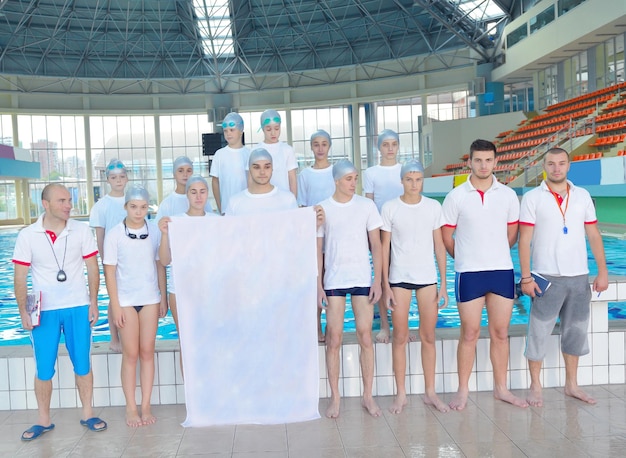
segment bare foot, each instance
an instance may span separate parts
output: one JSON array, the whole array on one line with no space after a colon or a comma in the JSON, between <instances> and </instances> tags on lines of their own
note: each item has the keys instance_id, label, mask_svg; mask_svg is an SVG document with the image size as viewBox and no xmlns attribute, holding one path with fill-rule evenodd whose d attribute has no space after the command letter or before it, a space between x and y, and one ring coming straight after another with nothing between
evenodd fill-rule
<instances>
[{"instance_id":1,"label":"bare foot","mask_svg":"<svg viewBox=\"0 0 626 458\"><path fill-rule=\"evenodd\" d=\"M395 398L393 403L389 409L390 412L394 414L398 414L402 412L404 406L408 404L408 401L405 394L397 394Z\"/></svg>"},{"instance_id":2,"label":"bare foot","mask_svg":"<svg viewBox=\"0 0 626 458\"><path fill-rule=\"evenodd\" d=\"M325 414L327 418L336 418L339 416L340 406L340 398L331 398Z\"/></svg>"},{"instance_id":3,"label":"bare foot","mask_svg":"<svg viewBox=\"0 0 626 458\"><path fill-rule=\"evenodd\" d=\"M156 423L157 419L155 416L153 416L149 410L145 411L144 412L142 408L142 413L141 420L143 425L148 425Z\"/></svg>"},{"instance_id":4,"label":"bare foot","mask_svg":"<svg viewBox=\"0 0 626 458\"><path fill-rule=\"evenodd\" d=\"M543 407L542 387L534 387L531 385L529 394L526 399L528 404L533 407Z\"/></svg>"},{"instance_id":5,"label":"bare foot","mask_svg":"<svg viewBox=\"0 0 626 458\"><path fill-rule=\"evenodd\" d=\"M442 413L445 413L449 411L449 406L446 404L438 397L436 393L429 394L424 394L423 398L424 404L432 406Z\"/></svg>"},{"instance_id":6,"label":"bare foot","mask_svg":"<svg viewBox=\"0 0 626 458\"><path fill-rule=\"evenodd\" d=\"M118 340L115 341L111 341L109 346L109 350L114 353L122 353L121 342Z\"/></svg>"},{"instance_id":7,"label":"bare foot","mask_svg":"<svg viewBox=\"0 0 626 458\"><path fill-rule=\"evenodd\" d=\"M363 398L361 403L363 407L367 410L370 415L374 417L378 417L381 416L382 412L380 408L372 397L367 397L369 398Z\"/></svg>"},{"instance_id":8,"label":"bare foot","mask_svg":"<svg viewBox=\"0 0 626 458\"><path fill-rule=\"evenodd\" d=\"M138 413L136 409L134 410L127 410L126 415L126 422L129 427L136 428L142 426L143 424L142 420Z\"/></svg>"},{"instance_id":9,"label":"bare foot","mask_svg":"<svg viewBox=\"0 0 626 458\"><path fill-rule=\"evenodd\" d=\"M377 335L375 337L376 341L380 343L388 343L390 342L389 335L389 330L387 329L381 329Z\"/></svg>"},{"instance_id":10,"label":"bare foot","mask_svg":"<svg viewBox=\"0 0 626 458\"><path fill-rule=\"evenodd\" d=\"M462 410L466 407L468 396L468 391L458 391L452 399L449 404L450 409L459 411Z\"/></svg>"},{"instance_id":11,"label":"bare foot","mask_svg":"<svg viewBox=\"0 0 626 458\"><path fill-rule=\"evenodd\" d=\"M410 333L409 334L409 342L417 342L418 340L418 339L417 335Z\"/></svg>"},{"instance_id":12,"label":"bare foot","mask_svg":"<svg viewBox=\"0 0 626 458\"><path fill-rule=\"evenodd\" d=\"M587 403L592 405L597 403L596 399L592 397L587 394L578 386L570 387L572 388L566 386L564 391L567 396L573 397Z\"/></svg>"},{"instance_id":13,"label":"bare foot","mask_svg":"<svg viewBox=\"0 0 626 458\"><path fill-rule=\"evenodd\" d=\"M499 390L494 388L494 398L511 404L518 407L525 408L529 405L527 401L512 394L508 389L503 389Z\"/></svg>"}]
</instances>

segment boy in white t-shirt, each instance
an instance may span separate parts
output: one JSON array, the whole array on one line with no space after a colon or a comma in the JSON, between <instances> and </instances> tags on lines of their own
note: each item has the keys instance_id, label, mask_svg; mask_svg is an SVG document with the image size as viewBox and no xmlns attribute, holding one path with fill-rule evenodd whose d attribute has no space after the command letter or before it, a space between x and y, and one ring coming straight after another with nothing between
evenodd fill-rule
<instances>
[{"instance_id":1,"label":"boy in white t-shirt","mask_svg":"<svg viewBox=\"0 0 626 458\"><path fill-rule=\"evenodd\" d=\"M313 165L302 170L298 175L298 205L310 207L318 204L331 196L335 190L335 185L332 173L332 166L328 160L328 156L332 141L330 135L324 130L320 129L312 134L310 138L311 149L314 155L315 161ZM325 338L321 325L321 309L318 309L318 315L317 319L318 327L318 341L323 342Z\"/></svg>"},{"instance_id":2,"label":"boy in white t-shirt","mask_svg":"<svg viewBox=\"0 0 626 458\"><path fill-rule=\"evenodd\" d=\"M384 129L378 136L377 146L380 153L380 164L369 168L364 171L363 178L363 189L365 196L375 201L379 213L384 203L401 195L403 191L400 175L401 165L397 161L397 156L399 149L399 136L395 131L388 129ZM390 326L386 310L384 304L388 302L383 296L382 304L378 303L380 319L380 331L376 336L377 341L383 343L388 343L390 334Z\"/></svg>"},{"instance_id":3,"label":"boy in white t-shirt","mask_svg":"<svg viewBox=\"0 0 626 458\"><path fill-rule=\"evenodd\" d=\"M393 368L397 387L395 400L389 410L395 414L401 413L407 402L405 385L406 371L406 345L409 340L408 315L413 290L415 291L419 313L419 331L421 343L421 356L425 385L424 403L433 406L442 412L448 412L448 406L440 400L435 391L435 370L436 362L435 331L438 315L438 309L446 306L448 302L446 286L446 252L441 233L441 205L436 200L422 196L424 168L418 160L410 160L402 166L401 175L404 192L401 196L385 203L382 209L383 226L381 231L383 264L382 271L382 286L388 301L387 306L391 311L394 327L392 342ZM441 282L437 289L437 271L432 257L434 252Z\"/></svg>"},{"instance_id":4,"label":"boy in white t-shirt","mask_svg":"<svg viewBox=\"0 0 626 458\"><path fill-rule=\"evenodd\" d=\"M216 152L212 161L210 173L212 180L211 184L214 197L217 205L218 213L223 214L228 205L229 200L231 196L247 188L247 177L246 168L250 150L242 144L244 126L244 122L241 116L237 113L231 112L224 119L222 123L223 133L228 145L220 149Z\"/></svg>"},{"instance_id":5,"label":"boy in white t-shirt","mask_svg":"<svg viewBox=\"0 0 626 458\"><path fill-rule=\"evenodd\" d=\"M374 203L370 200L355 194L358 174L353 164L347 160L341 160L333 165L333 176L336 186L335 194L320 204L325 210L325 220L318 230L318 307L326 307L326 361L331 398L325 414L329 418L338 418L340 407L339 374L346 296L350 293L356 324L356 332L360 350L360 360L363 385L362 406L374 417L381 416L381 411L373 397L374 353L371 331L373 316L373 304L381 298L381 250L380 229L382 221ZM369 257L368 244L371 249L374 271L373 281Z\"/></svg>"},{"instance_id":6,"label":"boy in white t-shirt","mask_svg":"<svg viewBox=\"0 0 626 458\"><path fill-rule=\"evenodd\" d=\"M264 141L256 145L255 148L262 148L268 151L272 155L273 161L273 170L271 183L281 189L287 191L291 191L296 198L297 196L297 164L295 154L292 147L288 144L279 140L281 132L281 118L279 114L276 110L270 109L263 112L260 119L264 137Z\"/></svg>"},{"instance_id":7,"label":"boy in white t-shirt","mask_svg":"<svg viewBox=\"0 0 626 458\"><path fill-rule=\"evenodd\" d=\"M125 165L117 159L111 159L105 170L107 181L110 187L110 192L95 203L90 212L89 223L90 227L95 229L98 250L102 260L104 255L104 242L105 236L110 229L122 221L126 215L126 211L124 208L125 198L124 193L128 180L127 171ZM110 350L116 353L121 352L121 348L119 332L112 318L111 306L109 301L108 310L108 319L110 334L110 342L109 346Z\"/></svg>"}]
</instances>

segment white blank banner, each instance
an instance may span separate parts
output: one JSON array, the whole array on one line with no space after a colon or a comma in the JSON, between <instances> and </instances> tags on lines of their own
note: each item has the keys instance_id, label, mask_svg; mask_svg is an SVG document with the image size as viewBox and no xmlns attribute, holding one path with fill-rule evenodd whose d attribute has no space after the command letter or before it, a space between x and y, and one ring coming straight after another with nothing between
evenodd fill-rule
<instances>
[{"instance_id":1,"label":"white blank banner","mask_svg":"<svg viewBox=\"0 0 626 458\"><path fill-rule=\"evenodd\" d=\"M185 381L187 417L182 426L193 427L229 424L273 424L306 421L318 418L319 386L319 372L316 315L316 238L315 213L308 208L289 211L247 216L204 218L172 218L169 228Z\"/></svg>"}]
</instances>

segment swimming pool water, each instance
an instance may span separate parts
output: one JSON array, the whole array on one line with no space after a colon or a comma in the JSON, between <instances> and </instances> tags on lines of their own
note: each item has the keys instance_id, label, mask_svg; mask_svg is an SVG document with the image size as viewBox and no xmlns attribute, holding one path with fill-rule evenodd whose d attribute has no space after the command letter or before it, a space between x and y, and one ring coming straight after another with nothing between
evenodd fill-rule
<instances>
[{"instance_id":1,"label":"swimming pool water","mask_svg":"<svg viewBox=\"0 0 626 458\"><path fill-rule=\"evenodd\" d=\"M11 259L18 230L5 230L0 232L0 345L24 345L30 343L28 333L22 329L13 291L13 267ZM626 240L608 237L604 239L609 274L626 276L626 262L624 258L626 251ZM454 297L454 281L453 260L448 256L447 283L450 302L447 308L440 310L437 327L442 328L459 327L459 316ZM108 296L104 282L104 277L101 272L98 300L100 318L94 329L93 335L96 342L108 341L110 339L107 315ZM524 296L515 301L511 324L527 324L530 299ZM176 339L178 336L170 313L166 317L160 320L157 335L158 340ZM609 303L609 319L626 319L626 302ZM417 304L414 297L409 312L409 325L413 330L419 326ZM344 330L355 331L354 317L348 300L344 322ZM597 268L590 251L588 250L591 277L597 273ZM514 265L519 266L517 247L513 248L512 253ZM483 310L482 325L487 325L486 310ZM379 328L379 318L375 317L374 329ZM520 277L519 271L516 270L516 278ZM321 323L325 324L323 313Z\"/></svg>"}]
</instances>

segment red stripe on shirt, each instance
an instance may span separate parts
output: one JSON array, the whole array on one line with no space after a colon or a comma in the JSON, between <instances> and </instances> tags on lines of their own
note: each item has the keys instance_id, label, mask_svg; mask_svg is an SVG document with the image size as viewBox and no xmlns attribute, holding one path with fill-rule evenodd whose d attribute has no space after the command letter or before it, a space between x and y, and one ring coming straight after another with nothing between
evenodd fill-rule
<instances>
[{"instance_id":1,"label":"red stripe on shirt","mask_svg":"<svg viewBox=\"0 0 626 458\"><path fill-rule=\"evenodd\" d=\"M519 224L522 225L527 226L531 226L531 227L535 225L536 224L528 222L520 221Z\"/></svg>"},{"instance_id":2,"label":"red stripe on shirt","mask_svg":"<svg viewBox=\"0 0 626 458\"><path fill-rule=\"evenodd\" d=\"M519 224L519 219L518 221L508 222L507 225L514 225Z\"/></svg>"},{"instance_id":3,"label":"red stripe on shirt","mask_svg":"<svg viewBox=\"0 0 626 458\"><path fill-rule=\"evenodd\" d=\"M445 227L454 228L456 228L456 225L446 224L444 224Z\"/></svg>"},{"instance_id":4,"label":"red stripe on shirt","mask_svg":"<svg viewBox=\"0 0 626 458\"><path fill-rule=\"evenodd\" d=\"M593 221L583 223L586 225L595 224L599 221L595 220Z\"/></svg>"},{"instance_id":5,"label":"red stripe on shirt","mask_svg":"<svg viewBox=\"0 0 626 458\"><path fill-rule=\"evenodd\" d=\"M13 259L12 261L13 263L29 267L31 265L30 263L17 260Z\"/></svg>"},{"instance_id":6,"label":"red stripe on shirt","mask_svg":"<svg viewBox=\"0 0 626 458\"><path fill-rule=\"evenodd\" d=\"M84 258L82 259L87 259L94 256L98 254L98 253L97 249L96 251L92 253L82 257Z\"/></svg>"}]
</instances>

